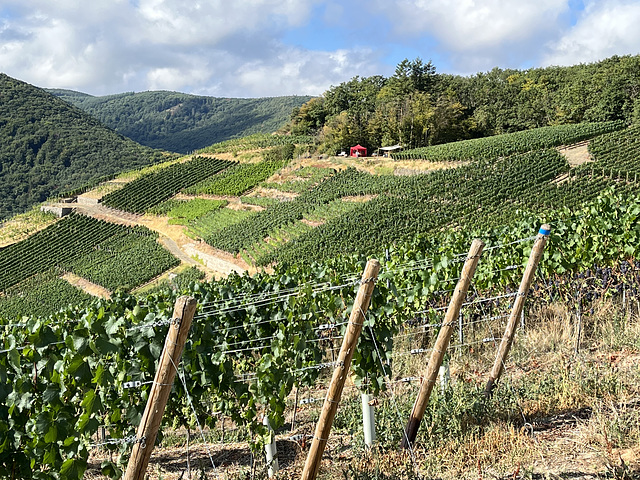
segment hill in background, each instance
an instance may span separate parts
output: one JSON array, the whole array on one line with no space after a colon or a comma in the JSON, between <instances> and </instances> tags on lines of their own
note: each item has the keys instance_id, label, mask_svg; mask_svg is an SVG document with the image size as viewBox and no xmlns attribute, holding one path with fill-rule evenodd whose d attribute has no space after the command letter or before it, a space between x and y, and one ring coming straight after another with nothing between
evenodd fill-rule
<instances>
[{"instance_id":1,"label":"hill in background","mask_svg":"<svg viewBox=\"0 0 640 480\"><path fill-rule=\"evenodd\" d=\"M289 121L293 110L310 100L310 96L295 96L264 98L218 98L163 91L128 93L96 97L75 91L50 89L49 92L69 102L98 119L109 127L143 145L175 152L186 153L226 140L256 133L273 133Z\"/></svg>"},{"instance_id":2,"label":"hill in background","mask_svg":"<svg viewBox=\"0 0 640 480\"><path fill-rule=\"evenodd\" d=\"M51 196L88 183L93 179L150 164L163 158L161 153L135 143L101 124L86 113L43 90L0 73L0 178L0 219L19 213Z\"/></svg>"}]
</instances>

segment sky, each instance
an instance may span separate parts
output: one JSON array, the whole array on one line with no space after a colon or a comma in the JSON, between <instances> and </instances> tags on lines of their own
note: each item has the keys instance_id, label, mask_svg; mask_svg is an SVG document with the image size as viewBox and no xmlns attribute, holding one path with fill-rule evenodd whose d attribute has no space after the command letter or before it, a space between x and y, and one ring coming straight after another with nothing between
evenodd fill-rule
<instances>
[{"instance_id":1,"label":"sky","mask_svg":"<svg viewBox=\"0 0 640 480\"><path fill-rule=\"evenodd\" d=\"M465 75L488 71L495 67L525 69L533 67L590 63L615 55L640 54L640 0L197 0L0 0L0 72L40 87L70 89L96 95L153 90L166 90L221 97L253 97L291 95L317 95L355 76L392 75L396 65L405 58L431 60L437 72Z\"/></svg>"}]
</instances>

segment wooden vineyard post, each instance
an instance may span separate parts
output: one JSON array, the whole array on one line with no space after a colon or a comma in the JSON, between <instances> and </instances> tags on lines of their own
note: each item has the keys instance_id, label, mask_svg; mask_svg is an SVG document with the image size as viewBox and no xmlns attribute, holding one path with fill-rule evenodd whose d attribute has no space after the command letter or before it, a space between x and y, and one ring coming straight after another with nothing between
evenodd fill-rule
<instances>
[{"instance_id":1,"label":"wooden vineyard post","mask_svg":"<svg viewBox=\"0 0 640 480\"><path fill-rule=\"evenodd\" d=\"M176 372L197 305L196 299L188 296L181 296L177 300L175 305L171 324L165 342L149 397L136 435L139 441L134 444L123 480L143 480L154 446L157 435L171 390Z\"/></svg>"},{"instance_id":2,"label":"wooden vineyard post","mask_svg":"<svg viewBox=\"0 0 640 480\"><path fill-rule=\"evenodd\" d=\"M352 359L362 328L380 267L380 263L373 259L367 262L349 320L338 358L338 364L334 370L330 384L316 428L314 437L301 476L302 480L314 480L317 475L323 454L342 393L345 381L349 372Z\"/></svg>"},{"instance_id":3,"label":"wooden vineyard post","mask_svg":"<svg viewBox=\"0 0 640 480\"><path fill-rule=\"evenodd\" d=\"M550 233L550 226L544 223L541 227L535 241L516 297L511 312L498 352L485 389L485 398L490 398L497 382L502 373L505 362L513 342L514 337L518 320L523 310L526 297L528 293L539 262L541 258Z\"/></svg>"},{"instance_id":4,"label":"wooden vineyard post","mask_svg":"<svg viewBox=\"0 0 640 480\"><path fill-rule=\"evenodd\" d=\"M472 244L467 258L463 267L461 275L453 294L429 360L421 387L415 402L402 439L401 448L407 450L415 441L418 430L428 403L429 397L434 386L455 325L458 321L461 306L466 298L469 286L476 269L484 244L481 240L475 239Z\"/></svg>"}]
</instances>

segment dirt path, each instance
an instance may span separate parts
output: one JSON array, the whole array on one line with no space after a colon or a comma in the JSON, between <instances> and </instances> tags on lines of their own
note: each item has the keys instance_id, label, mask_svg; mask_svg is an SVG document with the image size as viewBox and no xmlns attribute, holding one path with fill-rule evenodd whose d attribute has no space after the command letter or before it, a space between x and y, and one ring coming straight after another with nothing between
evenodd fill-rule
<instances>
[{"instance_id":1,"label":"dirt path","mask_svg":"<svg viewBox=\"0 0 640 480\"><path fill-rule=\"evenodd\" d=\"M65 280L70 284L80 289L93 296L108 299L111 297L111 292L105 288L89 281L72 273L67 273L61 277Z\"/></svg>"},{"instance_id":2,"label":"dirt path","mask_svg":"<svg viewBox=\"0 0 640 480\"><path fill-rule=\"evenodd\" d=\"M159 242L164 246L184 264L193 265L205 271L209 278L218 278L227 276L231 271L242 273L250 267L242 261L227 253L216 250L205 244L196 246L193 239L185 235L182 225L170 225L167 218L147 215L138 215L107 207L101 204L63 204L73 207L77 212L114 223L129 226L142 225L160 234ZM201 261L196 260L194 256L198 257Z\"/></svg>"},{"instance_id":3,"label":"dirt path","mask_svg":"<svg viewBox=\"0 0 640 480\"><path fill-rule=\"evenodd\" d=\"M195 241L184 233L184 227L179 225L169 225L167 217L144 216L140 218L140 224L160 233L162 243L184 263L195 265L207 272L210 278L226 277L233 271L241 273L247 270L249 266L229 253L214 249L205 243Z\"/></svg>"},{"instance_id":4,"label":"dirt path","mask_svg":"<svg viewBox=\"0 0 640 480\"><path fill-rule=\"evenodd\" d=\"M162 235L159 239L160 243L166 248L183 263L191 265L198 266L198 262L190 256L182 249L178 246L176 242L170 238L166 236Z\"/></svg>"}]
</instances>

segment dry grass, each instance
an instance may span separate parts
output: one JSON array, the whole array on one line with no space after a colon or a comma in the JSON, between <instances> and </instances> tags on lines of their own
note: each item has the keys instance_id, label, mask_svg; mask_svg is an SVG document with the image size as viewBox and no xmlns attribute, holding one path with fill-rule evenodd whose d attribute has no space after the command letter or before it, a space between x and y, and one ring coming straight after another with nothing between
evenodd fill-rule
<instances>
[{"instance_id":1,"label":"dry grass","mask_svg":"<svg viewBox=\"0 0 640 480\"><path fill-rule=\"evenodd\" d=\"M340 170L350 167L373 174L398 175L412 175L424 173L435 170L455 168L465 164L465 162L430 162L415 160L394 160L390 158L380 157L346 157L332 156L327 158L319 157L314 157L306 159L300 159L293 162L297 165L304 166L311 166L319 168L332 168Z\"/></svg>"},{"instance_id":2,"label":"dry grass","mask_svg":"<svg viewBox=\"0 0 640 480\"><path fill-rule=\"evenodd\" d=\"M51 225L60 219L49 213L40 212L40 206L36 206L27 212L16 215L0 223L0 248L18 242L27 238L31 235Z\"/></svg>"}]
</instances>

